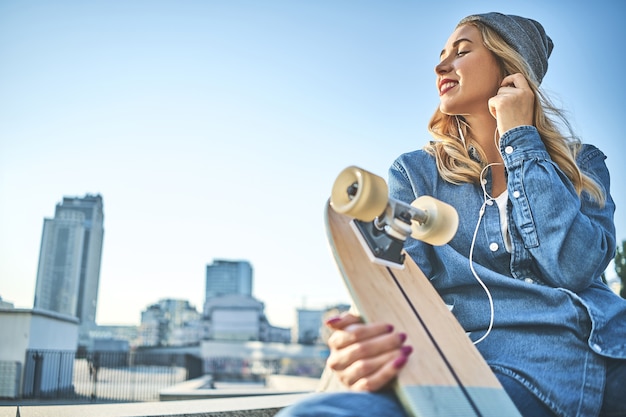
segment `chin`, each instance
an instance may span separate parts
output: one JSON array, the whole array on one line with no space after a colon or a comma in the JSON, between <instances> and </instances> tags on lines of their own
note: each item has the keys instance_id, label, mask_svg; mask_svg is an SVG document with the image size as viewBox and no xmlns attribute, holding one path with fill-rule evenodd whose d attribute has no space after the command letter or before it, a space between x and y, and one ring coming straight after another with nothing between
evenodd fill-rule
<instances>
[{"instance_id":1,"label":"chin","mask_svg":"<svg viewBox=\"0 0 626 417\"><path fill-rule=\"evenodd\" d=\"M449 108L445 106L441 105L439 107L439 111L444 114L449 116L453 116L459 113L453 111Z\"/></svg>"}]
</instances>

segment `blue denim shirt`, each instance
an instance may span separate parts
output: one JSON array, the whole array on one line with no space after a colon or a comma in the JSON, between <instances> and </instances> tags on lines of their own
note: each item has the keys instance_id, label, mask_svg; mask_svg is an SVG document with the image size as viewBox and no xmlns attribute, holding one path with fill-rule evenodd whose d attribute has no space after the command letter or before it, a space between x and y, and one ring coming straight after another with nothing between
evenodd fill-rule
<instances>
[{"instance_id":1,"label":"blue denim shirt","mask_svg":"<svg viewBox=\"0 0 626 417\"><path fill-rule=\"evenodd\" d=\"M409 203L421 195L429 195L455 206L459 215L459 228L451 242L443 246L434 246L409 238L405 249L429 278L474 342L487 332L491 316L488 296L471 272L469 255L481 208L484 212L477 230L472 259L475 271L490 291L494 303L493 330L476 346L495 372L512 376L525 385L560 416L596 416L600 410L606 373L602 356L626 359L626 301L615 294L603 283L600 276L615 254L614 203L609 193L610 180L603 152L590 145L585 145L577 157L579 167L603 186L608 198L604 207L600 207L585 193L579 197L570 181L551 159L536 129L531 126L520 126L501 136L500 148L506 169L508 199L507 216L512 249L506 251L497 204L485 198L481 186L476 184L452 184L439 177L434 157L422 150L402 154L389 169L390 196ZM487 171L485 185L487 193L491 192L491 174Z\"/></svg>"}]
</instances>

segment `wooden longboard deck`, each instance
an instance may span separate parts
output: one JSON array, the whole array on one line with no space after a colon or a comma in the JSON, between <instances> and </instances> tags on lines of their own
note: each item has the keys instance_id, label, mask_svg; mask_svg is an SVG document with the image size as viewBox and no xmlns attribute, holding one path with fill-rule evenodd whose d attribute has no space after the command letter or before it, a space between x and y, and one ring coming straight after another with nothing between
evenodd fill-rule
<instances>
[{"instance_id":1,"label":"wooden longboard deck","mask_svg":"<svg viewBox=\"0 0 626 417\"><path fill-rule=\"evenodd\" d=\"M380 265L371 261L350 224L352 218L335 212L329 204L326 210L326 224L329 242L338 267L355 305L366 322L386 322L407 334L407 343L415 349L408 362L399 374L396 383L396 392L407 411L415 416L436 417L462 417L475 416L488 417L521 416L493 373L431 284L411 258L407 254L403 269Z\"/></svg>"}]
</instances>

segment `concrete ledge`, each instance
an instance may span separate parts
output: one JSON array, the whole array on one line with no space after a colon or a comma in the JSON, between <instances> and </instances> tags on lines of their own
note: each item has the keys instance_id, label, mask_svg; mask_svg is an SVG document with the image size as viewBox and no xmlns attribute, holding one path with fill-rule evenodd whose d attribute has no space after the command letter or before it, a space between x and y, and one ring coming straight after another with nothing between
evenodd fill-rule
<instances>
[{"instance_id":1,"label":"concrete ledge","mask_svg":"<svg viewBox=\"0 0 626 417\"><path fill-rule=\"evenodd\" d=\"M16 417L17 415L17 407L15 406L0 406L0 417Z\"/></svg>"},{"instance_id":2,"label":"concrete ledge","mask_svg":"<svg viewBox=\"0 0 626 417\"><path fill-rule=\"evenodd\" d=\"M133 403L86 405L29 406L19 406L19 417L162 417L166 416L175 417L270 417L275 415L279 410L314 394L307 393L305 394L297 394L275 395L219 399ZM18 407L3 407L0 412L5 408L7 412L6 417L16 417ZM4 413L0 417L5 417Z\"/></svg>"},{"instance_id":3,"label":"concrete ledge","mask_svg":"<svg viewBox=\"0 0 626 417\"><path fill-rule=\"evenodd\" d=\"M316 391L319 385L319 379L303 377L280 375L272 375L267 377L265 383L251 384L253 383L232 383L212 382L212 376L208 375L199 378L183 382L171 387L166 388L160 391L159 397L160 401L187 400L261 396L293 394L298 394ZM215 388L207 388L211 386Z\"/></svg>"}]
</instances>

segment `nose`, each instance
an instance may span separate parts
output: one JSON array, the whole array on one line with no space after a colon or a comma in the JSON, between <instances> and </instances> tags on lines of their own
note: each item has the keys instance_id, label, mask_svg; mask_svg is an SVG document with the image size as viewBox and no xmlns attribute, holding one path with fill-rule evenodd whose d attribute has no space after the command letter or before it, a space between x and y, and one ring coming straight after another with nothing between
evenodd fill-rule
<instances>
[{"instance_id":1,"label":"nose","mask_svg":"<svg viewBox=\"0 0 626 417\"><path fill-rule=\"evenodd\" d=\"M435 74L439 75L444 74L451 71L450 70L451 66L448 60L444 59L439 63L435 66Z\"/></svg>"},{"instance_id":2,"label":"nose","mask_svg":"<svg viewBox=\"0 0 626 417\"><path fill-rule=\"evenodd\" d=\"M439 75L447 73L451 70L451 65L450 60L446 58L446 59L441 60L439 64L436 65L434 69L436 74Z\"/></svg>"}]
</instances>

